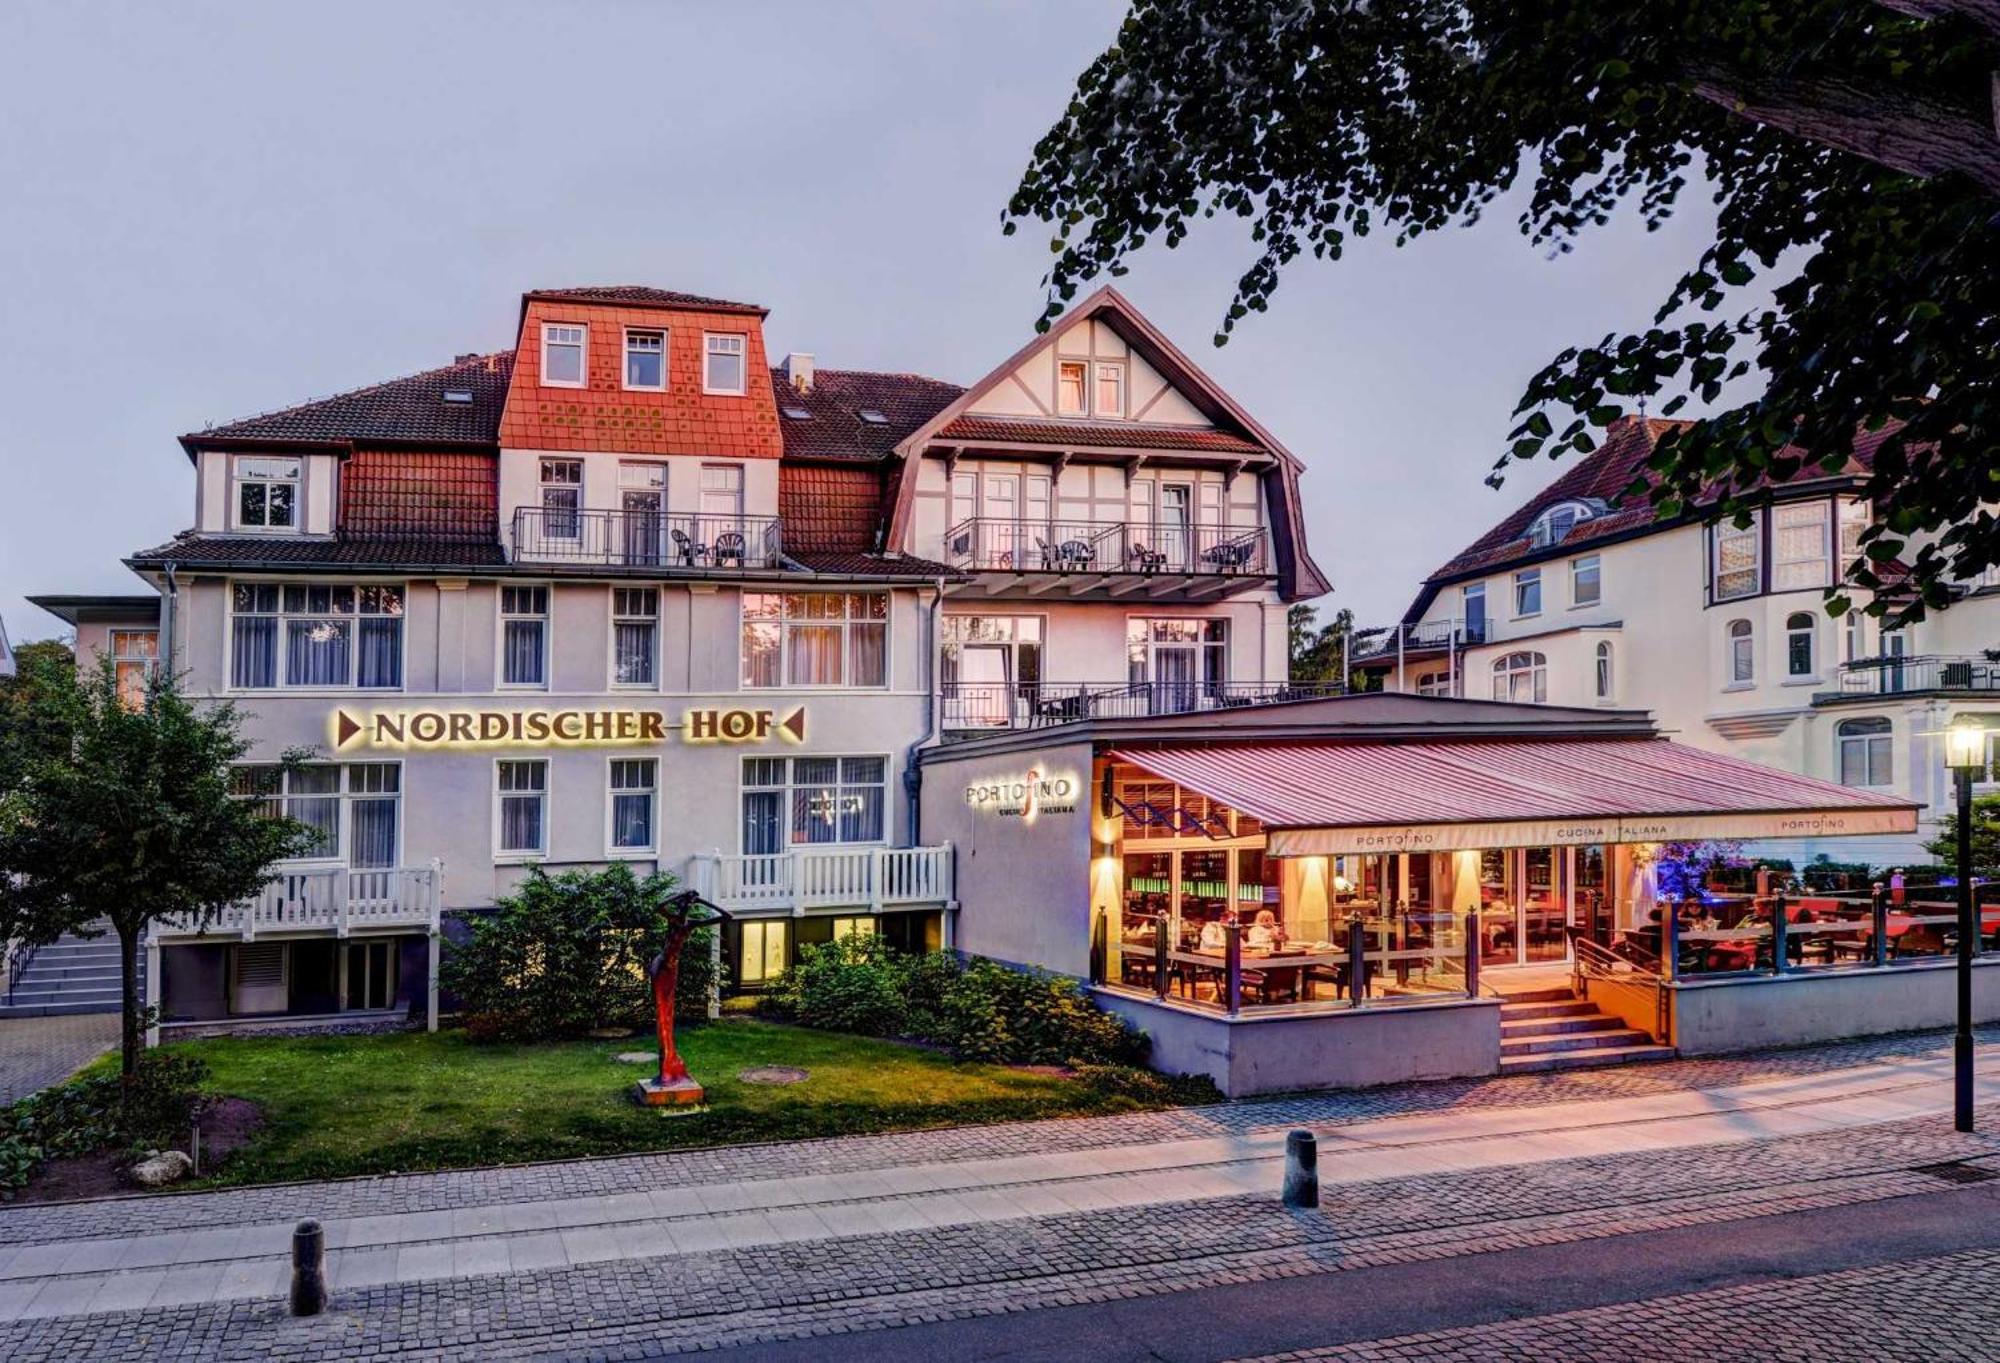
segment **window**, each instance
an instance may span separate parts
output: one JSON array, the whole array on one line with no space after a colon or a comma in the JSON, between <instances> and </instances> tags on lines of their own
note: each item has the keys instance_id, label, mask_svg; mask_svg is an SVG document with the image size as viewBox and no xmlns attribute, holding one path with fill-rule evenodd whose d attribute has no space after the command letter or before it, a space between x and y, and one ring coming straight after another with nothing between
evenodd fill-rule
<instances>
[{"instance_id":1,"label":"window","mask_svg":"<svg viewBox=\"0 0 2000 1363\"><path fill-rule=\"evenodd\" d=\"M1087 364L1082 361L1061 361L1058 366L1057 397L1058 415L1085 415L1087 411Z\"/></svg>"},{"instance_id":2,"label":"window","mask_svg":"<svg viewBox=\"0 0 2000 1363\"><path fill-rule=\"evenodd\" d=\"M344 1008L348 1010L388 1009L397 997L396 958L392 942L379 941L350 943L345 950Z\"/></svg>"},{"instance_id":3,"label":"window","mask_svg":"<svg viewBox=\"0 0 2000 1363\"><path fill-rule=\"evenodd\" d=\"M116 680L117 693L121 703L131 709L144 708L150 681L157 666L158 648L158 630L113 630L110 636L111 654Z\"/></svg>"},{"instance_id":4,"label":"window","mask_svg":"<svg viewBox=\"0 0 2000 1363\"><path fill-rule=\"evenodd\" d=\"M1468 642L1484 642L1486 626L1486 591L1484 582L1466 585L1462 590L1462 607L1465 625L1466 638Z\"/></svg>"},{"instance_id":5,"label":"window","mask_svg":"<svg viewBox=\"0 0 2000 1363\"><path fill-rule=\"evenodd\" d=\"M1537 616L1541 610L1541 575L1539 567L1515 573L1513 579L1515 617Z\"/></svg>"},{"instance_id":6,"label":"window","mask_svg":"<svg viewBox=\"0 0 2000 1363\"><path fill-rule=\"evenodd\" d=\"M1831 548L1829 543L1831 503L1822 500L1781 505L1772 509L1773 540L1772 589L1778 591L1823 587L1830 583Z\"/></svg>"},{"instance_id":7,"label":"window","mask_svg":"<svg viewBox=\"0 0 2000 1363\"><path fill-rule=\"evenodd\" d=\"M506 686L546 686L549 634L548 606L550 590L544 586L502 586L501 591L502 645L502 681Z\"/></svg>"},{"instance_id":8,"label":"window","mask_svg":"<svg viewBox=\"0 0 2000 1363\"><path fill-rule=\"evenodd\" d=\"M832 920L832 935L835 941L851 937L870 937L877 936L879 932L879 925L873 916L865 917L837 917Z\"/></svg>"},{"instance_id":9,"label":"window","mask_svg":"<svg viewBox=\"0 0 2000 1363\"><path fill-rule=\"evenodd\" d=\"M707 334L705 340L704 393L724 395L743 395L746 391L746 337L740 334Z\"/></svg>"},{"instance_id":10,"label":"window","mask_svg":"<svg viewBox=\"0 0 2000 1363\"><path fill-rule=\"evenodd\" d=\"M1789 615L1786 622L1786 676L1793 678L1810 678L1817 676L1816 645L1816 619L1809 612L1796 612Z\"/></svg>"},{"instance_id":11,"label":"window","mask_svg":"<svg viewBox=\"0 0 2000 1363\"><path fill-rule=\"evenodd\" d=\"M741 944L738 967L738 980L744 986L764 985L782 973L787 965L789 924L783 920L746 920L741 922Z\"/></svg>"},{"instance_id":12,"label":"window","mask_svg":"<svg viewBox=\"0 0 2000 1363\"><path fill-rule=\"evenodd\" d=\"M1839 561L1835 566L1842 575L1851 563L1862 554L1860 538L1870 522L1870 504L1858 499L1839 502Z\"/></svg>"},{"instance_id":13,"label":"window","mask_svg":"<svg viewBox=\"0 0 2000 1363\"><path fill-rule=\"evenodd\" d=\"M1755 682L1755 658L1754 631L1750 621L1738 618L1726 626L1727 662L1727 677L1730 685L1747 685Z\"/></svg>"},{"instance_id":14,"label":"window","mask_svg":"<svg viewBox=\"0 0 2000 1363\"><path fill-rule=\"evenodd\" d=\"M657 789L657 760L649 759L612 759L609 764L609 810L610 850L614 853L650 853L655 847L655 816Z\"/></svg>"},{"instance_id":15,"label":"window","mask_svg":"<svg viewBox=\"0 0 2000 1363\"><path fill-rule=\"evenodd\" d=\"M1528 539L1532 547L1545 547L1563 541L1578 523L1592 518L1595 513L1592 507L1582 502L1572 500L1561 502L1544 510L1530 525Z\"/></svg>"},{"instance_id":16,"label":"window","mask_svg":"<svg viewBox=\"0 0 2000 1363\"><path fill-rule=\"evenodd\" d=\"M542 511L542 533L546 538L575 540L580 537L582 466L580 459L540 459L540 496Z\"/></svg>"},{"instance_id":17,"label":"window","mask_svg":"<svg viewBox=\"0 0 2000 1363\"><path fill-rule=\"evenodd\" d=\"M882 842L886 835L887 758L878 756L843 757L745 758L742 781L743 851L750 856L785 852L792 846Z\"/></svg>"},{"instance_id":18,"label":"window","mask_svg":"<svg viewBox=\"0 0 2000 1363\"><path fill-rule=\"evenodd\" d=\"M1762 588L1761 561L1761 528L1754 517L1748 526L1719 525L1714 528L1713 596L1718 602L1756 595Z\"/></svg>"},{"instance_id":19,"label":"window","mask_svg":"<svg viewBox=\"0 0 2000 1363\"><path fill-rule=\"evenodd\" d=\"M1888 718L1874 717L1841 721L1835 730L1840 783L1847 786L1877 787L1893 785L1892 724Z\"/></svg>"},{"instance_id":20,"label":"window","mask_svg":"<svg viewBox=\"0 0 2000 1363\"><path fill-rule=\"evenodd\" d=\"M1594 648L1594 698L1600 702L1609 702L1615 698L1615 679L1613 667L1613 645L1608 641L1599 641Z\"/></svg>"},{"instance_id":21,"label":"window","mask_svg":"<svg viewBox=\"0 0 2000 1363\"><path fill-rule=\"evenodd\" d=\"M231 651L232 686L239 688L316 687L398 688L402 685L403 589L396 586L378 586L235 583L232 592Z\"/></svg>"},{"instance_id":22,"label":"window","mask_svg":"<svg viewBox=\"0 0 2000 1363\"><path fill-rule=\"evenodd\" d=\"M237 527L245 529L299 529L303 465L302 459L248 456L236 458L233 465Z\"/></svg>"},{"instance_id":23,"label":"window","mask_svg":"<svg viewBox=\"0 0 2000 1363\"><path fill-rule=\"evenodd\" d=\"M574 324L544 323L542 330L542 364L541 383L545 386L581 388L586 386L586 327Z\"/></svg>"},{"instance_id":24,"label":"window","mask_svg":"<svg viewBox=\"0 0 2000 1363\"><path fill-rule=\"evenodd\" d=\"M1857 609L1850 607L1843 618L1842 637L1842 654L1844 662L1851 662L1865 656L1865 616Z\"/></svg>"},{"instance_id":25,"label":"window","mask_svg":"<svg viewBox=\"0 0 2000 1363\"><path fill-rule=\"evenodd\" d=\"M806 592L802 593L744 593L741 645L742 685L746 687L813 686L881 687L887 684L887 594L881 593Z\"/></svg>"},{"instance_id":26,"label":"window","mask_svg":"<svg viewBox=\"0 0 2000 1363\"><path fill-rule=\"evenodd\" d=\"M1004 727L1012 723L1017 697L1031 705L1038 699L1043 643L1043 619L1038 616L944 615L940 657L940 681L949 727Z\"/></svg>"},{"instance_id":27,"label":"window","mask_svg":"<svg viewBox=\"0 0 2000 1363\"><path fill-rule=\"evenodd\" d=\"M1528 703L1545 703L1547 698L1547 660L1543 653L1530 651L1516 651L1498 658L1493 665L1493 696L1495 700Z\"/></svg>"},{"instance_id":28,"label":"window","mask_svg":"<svg viewBox=\"0 0 2000 1363\"><path fill-rule=\"evenodd\" d=\"M389 869L398 863L401 767L396 763L313 764L288 771L278 766L241 766L232 771L233 794L258 804L273 817L290 817L313 830L314 842L303 859L343 860L354 869Z\"/></svg>"},{"instance_id":29,"label":"window","mask_svg":"<svg viewBox=\"0 0 2000 1363\"><path fill-rule=\"evenodd\" d=\"M659 595L656 588L613 588L613 682L621 686L654 686L657 674Z\"/></svg>"},{"instance_id":30,"label":"window","mask_svg":"<svg viewBox=\"0 0 2000 1363\"><path fill-rule=\"evenodd\" d=\"M624 387L633 390L662 391L666 390L666 332L658 330L626 330L625 335Z\"/></svg>"},{"instance_id":31,"label":"window","mask_svg":"<svg viewBox=\"0 0 2000 1363\"><path fill-rule=\"evenodd\" d=\"M1600 560L1597 555L1590 555L1571 560L1571 599L1573 607L1596 604L1601 600L1601 571Z\"/></svg>"},{"instance_id":32,"label":"window","mask_svg":"<svg viewBox=\"0 0 2000 1363\"><path fill-rule=\"evenodd\" d=\"M1196 708L1203 696L1219 695L1227 679L1227 621L1219 618L1189 617L1135 617L1127 620L1128 682L1148 688L1144 698L1154 712L1174 713Z\"/></svg>"},{"instance_id":33,"label":"window","mask_svg":"<svg viewBox=\"0 0 2000 1363\"><path fill-rule=\"evenodd\" d=\"M1125 384L1125 373L1123 365L1114 363L1099 363L1096 367L1096 381L1094 415L1100 417L1123 417L1125 410L1124 390Z\"/></svg>"},{"instance_id":34,"label":"window","mask_svg":"<svg viewBox=\"0 0 2000 1363\"><path fill-rule=\"evenodd\" d=\"M1447 671L1434 671L1420 674L1417 679L1416 693L1423 696L1450 696L1453 692L1451 672Z\"/></svg>"},{"instance_id":35,"label":"window","mask_svg":"<svg viewBox=\"0 0 2000 1363\"><path fill-rule=\"evenodd\" d=\"M547 761L536 760L504 760L496 763L496 800L498 811L497 852L502 855L521 856L540 856L547 852Z\"/></svg>"}]
</instances>

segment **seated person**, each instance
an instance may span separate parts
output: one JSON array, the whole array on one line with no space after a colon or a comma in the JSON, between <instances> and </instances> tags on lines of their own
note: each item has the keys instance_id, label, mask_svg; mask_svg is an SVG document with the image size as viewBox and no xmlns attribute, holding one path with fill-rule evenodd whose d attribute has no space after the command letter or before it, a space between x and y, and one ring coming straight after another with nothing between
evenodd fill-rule
<instances>
[{"instance_id":1,"label":"seated person","mask_svg":"<svg viewBox=\"0 0 2000 1363\"><path fill-rule=\"evenodd\" d=\"M1267 908L1259 911L1247 932L1245 940L1248 948L1270 950L1280 946L1286 941L1284 931L1278 924L1273 912Z\"/></svg>"},{"instance_id":2,"label":"seated person","mask_svg":"<svg viewBox=\"0 0 2000 1363\"><path fill-rule=\"evenodd\" d=\"M1199 940L1199 947L1204 950L1224 950L1226 946L1226 933L1223 923L1218 919L1211 919L1202 924Z\"/></svg>"}]
</instances>

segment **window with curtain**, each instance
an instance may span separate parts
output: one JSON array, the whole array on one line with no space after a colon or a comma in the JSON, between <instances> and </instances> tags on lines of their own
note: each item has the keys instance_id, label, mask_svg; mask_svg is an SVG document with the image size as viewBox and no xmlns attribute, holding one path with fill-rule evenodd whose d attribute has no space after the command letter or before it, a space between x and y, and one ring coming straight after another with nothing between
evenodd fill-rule
<instances>
[{"instance_id":1,"label":"window with curtain","mask_svg":"<svg viewBox=\"0 0 2000 1363\"><path fill-rule=\"evenodd\" d=\"M128 708L137 710L144 706L150 681L156 668L158 653L158 630L113 630L110 636L111 654L120 702Z\"/></svg>"},{"instance_id":2,"label":"window with curtain","mask_svg":"<svg viewBox=\"0 0 2000 1363\"><path fill-rule=\"evenodd\" d=\"M1613 645L1608 641L1600 641L1594 648L1595 698L1599 701L1610 701L1614 696Z\"/></svg>"},{"instance_id":3,"label":"window with curtain","mask_svg":"<svg viewBox=\"0 0 2000 1363\"><path fill-rule=\"evenodd\" d=\"M1846 500L1838 503L1839 537L1839 560L1836 566L1837 573L1844 573L1848 565L1861 555L1861 536L1870 523L1871 513L1870 504L1864 500Z\"/></svg>"},{"instance_id":4,"label":"window with curtain","mask_svg":"<svg viewBox=\"0 0 2000 1363\"><path fill-rule=\"evenodd\" d=\"M402 686L404 594L401 587L379 586L235 583L231 592L231 684L238 689L297 687L392 689Z\"/></svg>"},{"instance_id":5,"label":"window with curtain","mask_svg":"<svg viewBox=\"0 0 2000 1363\"><path fill-rule=\"evenodd\" d=\"M613 615L614 683L623 686L651 686L656 683L657 671L659 611L659 594L656 588L613 588Z\"/></svg>"},{"instance_id":6,"label":"window with curtain","mask_svg":"<svg viewBox=\"0 0 2000 1363\"><path fill-rule=\"evenodd\" d=\"M657 760L649 759L613 759L609 765L611 849L618 852L651 852L655 845L654 829L657 788Z\"/></svg>"},{"instance_id":7,"label":"window with curtain","mask_svg":"<svg viewBox=\"0 0 2000 1363\"><path fill-rule=\"evenodd\" d=\"M805 592L801 593L745 593L742 598L741 679L745 688L828 686L878 688L887 685L888 594L884 593Z\"/></svg>"},{"instance_id":8,"label":"window with curtain","mask_svg":"<svg viewBox=\"0 0 2000 1363\"><path fill-rule=\"evenodd\" d=\"M311 764L291 770L269 765L242 765L232 771L232 793L238 798L253 802L271 817L288 817L307 826L315 836L312 846L301 855L303 860L341 860L354 869L386 869L397 865L400 804L400 765L396 763L355 763L351 764Z\"/></svg>"},{"instance_id":9,"label":"window with curtain","mask_svg":"<svg viewBox=\"0 0 2000 1363\"><path fill-rule=\"evenodd\" d=\"M1842 721L1836 728L1837 761L1841 785L1860 787L1878 787L1893 785L1892 723L1888 718L1870 717Z\"/></svg>"},{"instance_id":10,"label":"window with curtain","mask_svg":"<svg viewBox=\"0 0 2000 1363\"><path fill-rule=\"evenodd\" d=\"M1750 524L1742 527L1726 524L1715 526L1712 532L1713 554L1712 576L1714 600L1721 601L1756 595L1762 590L1761 555L1761 526L1753 513Z\"/></svg>"},{"instance_id":11,"label":"window with curtain","mask_svg":"<svg viewBox=\"0 0 2000 1363\"><path fill-rule=\"evenodd\" d=\"M1796 612L1789 615L1786 622L1786 645L1787 675L1792 678L1809 678L1817 675L1816 648L1816 619L1810 612Z\"/></svg>"},{"instance_id":12,"label":"window with curtain","mask_svg":"<svg viewBox=\"0 0 2000 1363\"><path fill-rule=\"evenodd\" d=\"M747 986L762 985L780 975L788 964L788 942L789 924L783 920L753 920L742 920L739 930L741 937L738 966L738 981Z\"/></svg>"},{"instance_id":13,"label":"window with curtain","mask_svg":"<svg viewBox=\"0 0 2000 1363\"><path fill-rule=\"evenodd\" d=\"M537 687L546 685L549 636L549 589L544 586L503 586L501 590L502 640L502 680L504 685Z\"/></svg>"},{"instance_id":14,"label":"window with curtain","mask_svg":"<svg viewBox=\"0 0 2000 1363\"><path fill-rule=\"evenodd\" d=\"M540 502L542 510L542 533L545 538L572 540L580 538L581 522L582 464L580 460L543 458L540 462Z\"/></svg>"},{"instance_id":15,"label":"window with curtain","mask_svg":"<svg viewBox=\"0 0 2000 1363\"><path fill-rule=\"evenodd\" d=\"M1728 677L1731 684L1747 684L1755 681L1755 654L1754 631L1752 623L1744 618L1730 621L1726 627L1726 640Z\"/></svg>"},{"instance_id":16,"label":"window with curtain","mask_svg":"<svg viewBox=\"0 0 2000 1363\"><path fill-rule=\"evenodd\" d=\"M511 855L544 854L547 850L548 765L544 759L506 760L496 763L496 796L498 811L498 852Z\"/></svg>"},{"instance_id":17,"label":"window with curtain","mask_svg":"<svg viewBox=\"0 0 2000 1363\"><path fill-rule=\"evenodd\" d=\"M1096 387L1092 415L1103 418L1123 417L1125 409L1124 393L1125 383L1125 371L1122 363L1099 363L1096 367Z\"/></svg>"},{"instance_id":18,"label":"window with curtain","mask_svg":"<svg viewBox=\"0 0 2000 1363\"><path fill-rule=\"evenodd\" d=\"M398 832L400 809L400 765L393 763L358 763L345 766L347 823L350 834L348 865L358 869L389 869L399 864Z\"/></svg>"},{"instance_id":19,"label":"window with curtain","mask_svg":"<svg viewBox=\"0 0 2000 1363\"><path fill-rule=\"evenodd\" d=\"M1533 651L1515 651L1496 659L1493 665L1493 696L1495 700L1528 703L1545 703L1547 699L1547 659L1544 653Z\"/></svg>"},{"instance_id":20,"label":"window with curtain","mask_svg":"<svg viewBox=\"0 0 2000 1363\"><path fill-rule=\"evenodd\" d=\"M237 527L245 529L298 529L300 524L303 461L295 457L238 456L233 463Z\"/></svg>"},{"instance_id":21,"label":"window with curtain","mask_svg":"<svg viewBox=\"0 0 2000 1363\"><path fill-rule=\"evenodd\" d=\"M1061 361L1058 367L1057 402L1059 415L1085 415L1087 411L1087 365L1082 361Z\"/></svg>"},{"instance_id":22,"label":"window with curtain","mask_svg":"<svg viewBox=\"0 0 2000 1363\"><path fill-rule=\"evenodd\" d=\"M742 801L745 854L758 855L782 852L791 846L883 842L886 838L888 761L880 755L744 759Z\"/></svg>"},{"instance_id":23,"label":"window with curtain","mask_svg":"<svg viewBox=\"0 0 2000 1363\"><path fill-rule=\"evenodd\" d=\"M1823 587L1830 583L1831 544L1830 537L1831 503L1824 500L1778 505L1772 509L1772 588L1778 591Z\"/></svg>"}]
</instances>

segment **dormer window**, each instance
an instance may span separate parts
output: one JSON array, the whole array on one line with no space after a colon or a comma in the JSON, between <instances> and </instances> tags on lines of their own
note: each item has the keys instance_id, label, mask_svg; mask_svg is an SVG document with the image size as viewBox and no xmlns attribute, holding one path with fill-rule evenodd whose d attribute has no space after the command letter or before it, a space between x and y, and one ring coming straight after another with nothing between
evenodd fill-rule
<instances>
[{"instance_id":1,"label":"dormer window","mask_svg":"<svg viewBox=\"0 0 2000 1363\"><path fill-rule=\"evenodd\" d=\"M740 334L711 334L705 336L704 393L718 395L744 395L746 391L746 338Z\"/></svg>"},{"instance_id":2,"label":"dormer window","mask_svg":"<svg viewBox=\"0 0 2000 1363\"><path fill-rule=\"evenodd\" d=\"M545 386L580 388L585 387L587 328L577 324L544 323L542 330L541 382Z\"/></svg>"},{"instance_id":3,"label":"dormer window","mask_svg":"<svg viewBox=\"0 0 2000 1363\"><path fill-rule=\"evenodd\" d=\"M257 530L295 530L299 528L303 460L291 457L240 456L235 459L232 474L235 490L234 500L238 528Z\"/></svg>"},{"instance_id":4,"label":"dormer window","mask_svg":"<svg viewBox=\"0 0 2000 1363\"><path fill-rule=\"evenodd\" d=\"M1527 534L1531 547L1543 547L1559 543L1566 539L1576 525L1594 517L1596 513L1593 508L1583 502L1571 500L1558 503L1544 510L1531 525Z\"/></svg>"},{"instance_id":5,"label":"dormer window","mask_svg":"<svg viewBox=\"0 0 2000 1363\"><path fill-rule=\"evenodd\" d=\"M1125 371L1122 365L1114 363L1098 363L1096 367L1096 381L1094 415L1101 418L1119 418L1125 415Z\"/></svg>"},{"instance_id":6,"label":"dormer window","mask_svg":"<svg viewBox=\"0 0 2000 1363\"><path fill-rule=\"evenodd\" d=\"M1081 416L1087 414L1087 364L1082 361L1061 361L1058 366L1057 399L1058 414L1066 416Z\"/></svg>"},{"instance_id":7,"label":"dormer window","mask_svg":"<svg viewBox=\"0 0 2000 1363\"><path fill-rule=\"evenodd\" d=\"M626 330L625 335L625 356L624 387L629 390L666 391L666 333L661 330Z\"/></svg>"}]
</instances>

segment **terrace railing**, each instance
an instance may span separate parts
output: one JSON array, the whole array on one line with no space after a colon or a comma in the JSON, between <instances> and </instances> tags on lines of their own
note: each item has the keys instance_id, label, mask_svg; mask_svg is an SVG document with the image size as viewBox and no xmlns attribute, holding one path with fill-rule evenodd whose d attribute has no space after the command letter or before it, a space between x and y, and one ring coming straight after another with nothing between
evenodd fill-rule
<instances>
[{"instance_id":1,"label":"terrace railing","mask_svg":"<svg viewBox=\"0 0 2000 1363\"><path fill-rule=\"evenodd\" d=\"M1899 894L1880 884L1865 892L1786 893L1683 906L1678 913L1663 914L1664 945L1657 950L1660 973L1674 979L1892 968L1952 958L1956 950L1958 923L1955 887L1947 885ZM2000 950L2000 885L1974 880L1978 928L1975 955Z\"/></svg>"},{"instance_id":2,"label":"terrace railing","mask_svg":"<svg viewBox=\"0 0 2000 1363\"><path fill-rule=\"evenodd\" d=\"M945 560L959 570L1031 573L1132 574L1143 576L1266 576L1275 571L1267 532L1257 528L1122 521L1038 520L975 517L960 522L945 532Z\"/></svg>"},{"instance_id":3,"label":"terrace railing","mask_svg":"<svg viewBox=\"0 0 2000 1363\"><path fill-rule=\"evenodd\" d=\"M699 854L689 859L688 884L709 901L729 911L801 914L813 910L846 909L871 912L950 902L954 897L953 850L949 843L933 847L899 848L869 847L833 847L795 850L773 854Z\"/></svg>"},{"instance_id":4,"label":"terrace railing","mask_svg":"<svg viewBox=\"0 0 2000 1363\"><path fill-rule=\"evenodd\" d=\"M782 527L779 518L728 514L517 507L513 520L513 557L515 561L688 571L728 572L777 569L782 566Z\"/></svg>"},{"instance_id":5,"label":"terrace railing","mask_svg":"<svg viewBox=\"0 0 2000 1363\"><path fill-rule=\"evenodd\" d=\"M1399 646L1405 653L1451 647L1462 648L1487 642L1488 627L1484 619L1467 619L1453 618L1399 624L1388 628L1372 631L1365 647L1357 647L1354 656L1356 660L1397 654Z\"/></svg>"},{"instance_id":6,"label":"terrace railing","mask_svg":"<svg viewBox=\"0 0 2000 1363\"><path fill-rule=\"evenodd\" d=\"M947 732L968 733L1008 729L1037 729L1092 719L1121 719L1194 712L1226 710L1287 701L1327 698L1345 693L1339 682L1233 682L1191 681L1099 682L942 683L941 688L942 726Z\"/></svg>"},{"instance_id":7,"label":"terrace railing","mask_svg":"<svg viewBox=\"0 0 2000 1363\"><path fill-rule=\"evenodd\" d=\"M1825 701L1857 696L1893 695L1943 691L2000 692L2000 662L1982 657L1925 655L1854 660L1841 665L1834 678L1835 690L1819 694L1815 699Z\"/></svg>"},{"instance_id":8,"label":"terrace railing","mask_svg":"<svg viewBox=\"0 0 2000 1363\"><path fill-rule=\"evenodd\" d=\"M159 923L151 930L154 941L221 935L251 940L258 936L330 933L338 936L402 928L437 930L442 906L442 863L434 860L428 867L356 869L342 867L285 871L273 877L256 897L228 907L206 922Z\"/></svg>"}]
</instances>

